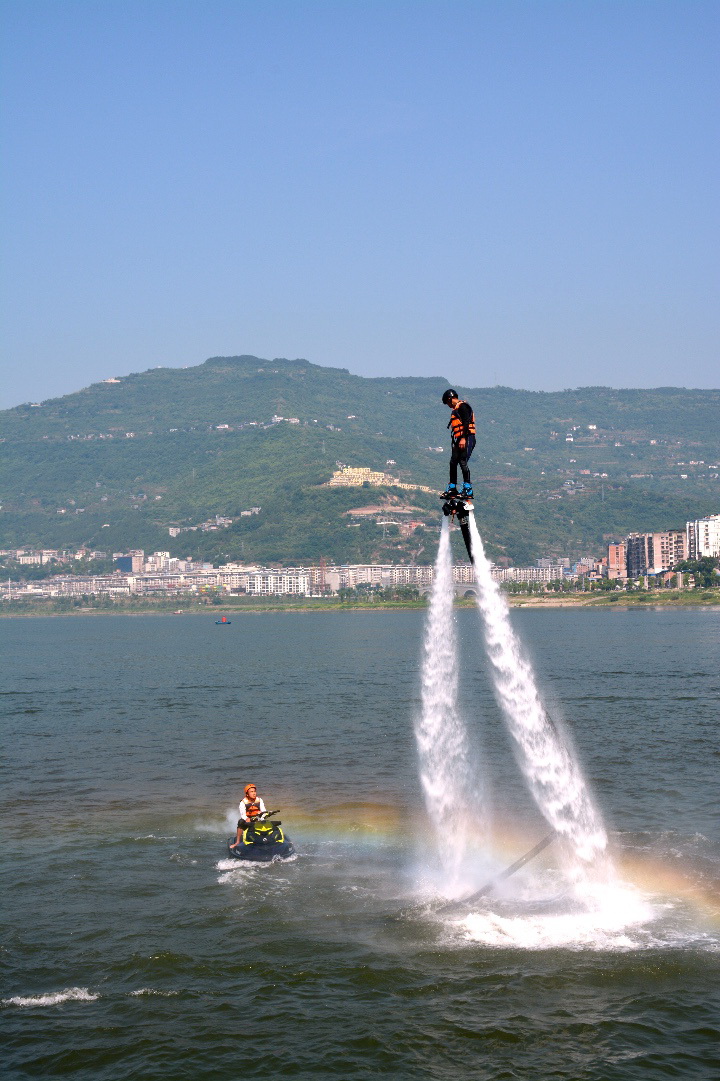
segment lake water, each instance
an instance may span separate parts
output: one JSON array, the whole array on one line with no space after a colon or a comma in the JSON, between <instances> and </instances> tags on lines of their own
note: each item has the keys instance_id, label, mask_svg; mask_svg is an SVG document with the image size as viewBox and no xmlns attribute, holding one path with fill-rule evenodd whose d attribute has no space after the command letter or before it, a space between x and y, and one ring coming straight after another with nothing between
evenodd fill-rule
<instances>
[{"instance_id":1,"label":"lake water","mask_svg":"<svg viewBox=\"0 0 720 1081\"><path fill-rule=\"evenodd\" d=\"M67 1077L97 1081L230 1081L239 1078L533 1079L561 1081L720 1077L720 836L718 818L720 610L515 610L513 620L532 654L546 700L569 732L606 821L623 887L619 902L595 913L577 912L561 894L552 845L507 884L458 916L434 911L443 886L418 784L412 723L418 706L422 611L244 615L219 628L210 616L46 618L0 621L7 676L2 696L3 980L4 1078ZM484 666L477 612L457 611L462 643L461 708L473 735L491 818L491 850L472 852L466 869L468 888L513 861L547 832L523 786ZM231 863L225 849L245 782L253 780L298 847L292 862L251 868Z\"/></svg>"}]
</instances>

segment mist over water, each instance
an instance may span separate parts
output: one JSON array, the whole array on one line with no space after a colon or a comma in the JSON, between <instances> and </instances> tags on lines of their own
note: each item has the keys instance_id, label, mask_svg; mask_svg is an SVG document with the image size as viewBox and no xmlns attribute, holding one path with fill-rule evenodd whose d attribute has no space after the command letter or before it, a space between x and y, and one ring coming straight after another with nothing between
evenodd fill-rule
<instances>
[{"instance_id":1,"label":"mist over water","mask_svg":"<svg viewBox=\"0 0 720 1081\"><path fill-rule=\"evenodd\" d=\"M421 679L421 696L422 708L415 721L415 734L418 750L420 780L427 811L435 836L437 854L444 873L443 892L452 895L462 882L462 872L471 837L487 839L489 833L488 806L475 756L472 752L467 729L458 700L458 644L454 613L454 586L449 524L446 518L442 527L425 630Z\"/></svg>"},{"instance_id":2,"label":"mist over water","mask_svg":"<svg viewBox=\"0 0 720 1081\"><path fill-rule=\"evenodd\" d=\"M475 519L471 513L470 525L476 582L478 586L477 604L482 618L487 655L490 661L495 692L514 741L518 763L539 809L548 823L567 843L572 859L571 870L577 881L606 880L612 869L607 854L607 834L575 755L542 703L531 666L512 627L508 605L492 575Z\"/></svg>"}]
</instances>

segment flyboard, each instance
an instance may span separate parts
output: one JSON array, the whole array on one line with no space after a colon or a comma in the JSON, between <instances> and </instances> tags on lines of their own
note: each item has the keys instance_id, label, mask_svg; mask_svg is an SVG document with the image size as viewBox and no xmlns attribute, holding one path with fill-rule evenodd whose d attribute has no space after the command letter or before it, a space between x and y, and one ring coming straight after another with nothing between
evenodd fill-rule
<instances>
[{"instance_id":1,"label":"flyboard","mask_svg":"<svg viewBox=\"0 0 720 1081\"><path fill-rule=\"evenodd\" d=\"M470 515L474 510L473 500L469 498L463 498L459 495L450 497L443 494L441 498L445 500L442 507L442 513L452 521L457 520L463 538L470 562L474 564L469 524Z\"/></svg>"}]
</instances>

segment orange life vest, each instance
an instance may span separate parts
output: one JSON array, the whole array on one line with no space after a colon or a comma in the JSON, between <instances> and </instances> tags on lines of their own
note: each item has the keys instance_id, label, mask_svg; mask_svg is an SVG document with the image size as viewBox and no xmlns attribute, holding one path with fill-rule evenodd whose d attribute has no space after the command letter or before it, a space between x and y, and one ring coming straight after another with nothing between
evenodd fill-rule
<instances>
[{"instance_id":1,"label":"orange life vest","mask_svg":"<svg viewBox=\"0 0 720 1081\"><path fill-rule=\"evenodd\" d=\"M452 412L448 426L451 430L452 441L456 441L465 436L465 426L457 413L459 406L466 403L461 400ZM469 434L474 436L476 432L474 413L472 413L467 429Z\"/></svg>"},{"instance_id":2,"label":"orange life vest","mask_svg":"<svg viewBox=\"0 0 720 1081\"><path fill-rule=\"evenodd\" d=\"M245 814L245 818L250 821L251 821L258 817L260 813L259 803L246 804Z\"/></svg>"}]
</instances>

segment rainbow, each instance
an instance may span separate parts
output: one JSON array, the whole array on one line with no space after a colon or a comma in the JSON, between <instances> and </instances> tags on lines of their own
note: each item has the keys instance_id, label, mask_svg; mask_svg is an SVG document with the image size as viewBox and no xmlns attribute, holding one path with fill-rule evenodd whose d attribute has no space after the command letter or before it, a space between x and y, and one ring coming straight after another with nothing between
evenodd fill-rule
<instances>
[{"instance_id":1,"label":"rainbow","mask_svg":"<svg viewBox=\"0 0 720 1081\"><path fill-rule=\"evenodd\" d=\"M396 805L357 801L327 804L322 812L313 813L287 802L283 815L289 831L299 841L340 843L368 847L398 846L412 852L432 840L425 815L411 808ZM621 841L611 846L611 854L621 879L645 895L684 901L720 927L720 880L709 880L688 861L663 859L655 854L646 855L623 850ZM493 821L491 851L487 851L485 835L479 830L469 833L470 852L484 857L484 862L502 867L511 864L542 837L542 824L535 825L532 835L518 822L499 822ZM553 864L553 845L537 861L547 866Z\"/></svg>"}]
</instances>

